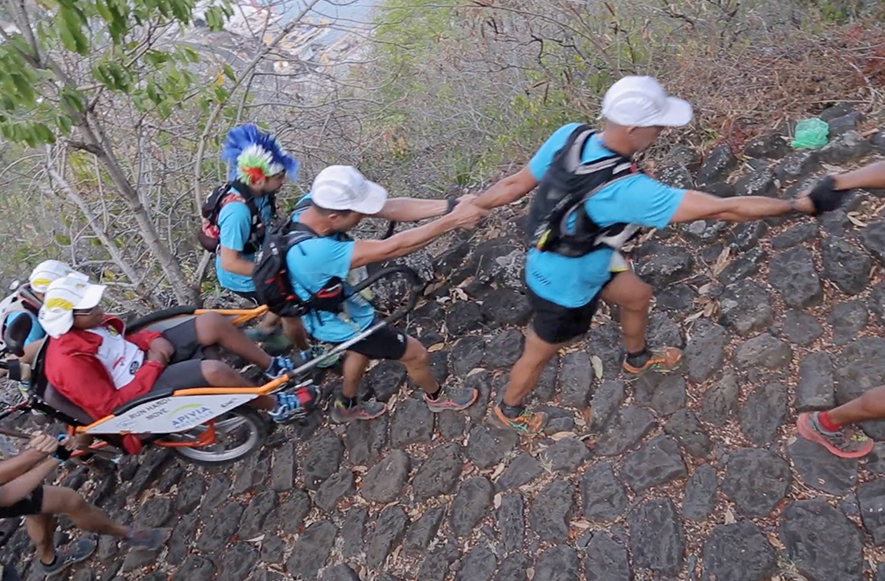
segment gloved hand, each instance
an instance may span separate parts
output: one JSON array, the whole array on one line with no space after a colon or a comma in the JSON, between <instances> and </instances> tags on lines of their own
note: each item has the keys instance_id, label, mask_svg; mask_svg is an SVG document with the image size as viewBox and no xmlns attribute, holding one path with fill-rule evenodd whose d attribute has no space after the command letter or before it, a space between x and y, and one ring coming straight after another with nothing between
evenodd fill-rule
<instances>
[{"instance_id":1,"label":"gloved hand","mask_svg":"<svg viewBox=\"0 0 885 581\"><path fill-rule=\"evenodd\" d=\"M845 191L834 190L835 180L832 176L825 176L817 182L809 194L809 196L814 208L814 215L818 215L823 213L832 211L838 208L844 199Z\"/></svg>"}]
</instances>

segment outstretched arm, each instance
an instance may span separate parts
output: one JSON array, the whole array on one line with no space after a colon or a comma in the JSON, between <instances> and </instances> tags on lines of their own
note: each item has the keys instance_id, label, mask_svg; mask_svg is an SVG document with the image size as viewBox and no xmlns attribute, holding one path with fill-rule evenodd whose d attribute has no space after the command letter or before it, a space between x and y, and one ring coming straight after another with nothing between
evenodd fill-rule
<instances>
[{"instance_id":1,"label":"outstretched arm","mask_svg":"<svg viewBox=\"0 0 885 581\"><path fill-rule=\"evenodd\" d=\"M459 202L452 213L422 226L404 231L384 240L363 240L355 242L351 257L350 268L356 268L372 263L385 261L404 256L423 247L444 234L456 228L471 228L487 213L469 201Z\"/></svg>"},{"instance_id":2,"label":"outstretched arm","mask_svg":"<svg viewBox=\"0 0 885 581\"><path fill-rule=\"evenodd\" d=\"M30 448L17 455L6 460L0 461L0 485L4 485L27 472L38 462L46 457L46 455L32 448ZM2 495L0 495L0 500L2 500Z\"/></svg>"},{"instance_id":3,"label":"outstretched arm","mask_svg":"<svg viewBox=\"0 0 885 581\"><path fill-rule=\"evenodd\" d=\"M12 480L3 486L0 490L0 506L5 507L11 506L27 497L31 492L39 486L58 464L57 460L53 458L47 458L43 455L44 460L20 476Z\"/></svg>"},{"instance_id":4,"label":"outstretched arm","mask_svg":"<svg viewBox=\"0 0 885 581\"><path fill-rule=\"evenodd\" d=\"M448 209L448 200L428 200L409 198L391 198L386 201L384 206L380 212L372 216L394 222L415 222L434 217L443 215Z\"/></svg>"},{"instance_id":5,"label":"outstretched arm","mask_svg":"<svg viewBox=\"0 0 885 581\"><path fill-rule=\"evenodd\" d=\"M721 198L697 191L687 191L671 220L672 223L688 222L705 219L738 222L750 221L763 218L785 215L795 211L811 215L815 213L815 207L808 196L792 200L784 200L758 196L752 196Z\"/></svg>"},{"instance_id":6,"label":"outstretched arm","mask_svg":"<svg viewBox=\"0 0 885 581\"><path fill-rule=\"evenodd\" d=\"M477 197L475 203L480 207L489 210L517 201L529 193L538 185L538 181L532 174L527 166L517 173L502 179Z\"/></svg>"},{"instance_id":7,"label":"outstretched arm","mask_svg":"<svg viewBox=\"0 0 885 581\"><path fill-rule=\"evenodd\" d=\"M885 161L879 161L860 168L856 170L833 176L835 183L835 189L840 190L847 190L859 188L885 189Z\"/></svg>"}]
</instances>

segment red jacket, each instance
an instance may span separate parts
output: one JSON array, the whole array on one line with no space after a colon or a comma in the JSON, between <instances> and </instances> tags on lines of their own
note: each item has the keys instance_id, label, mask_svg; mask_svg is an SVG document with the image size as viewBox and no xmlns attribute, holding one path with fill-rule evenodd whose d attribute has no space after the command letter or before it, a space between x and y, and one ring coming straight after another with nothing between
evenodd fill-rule
<instances>
[{"instance_id":1,"label":"red jacket","mask_svg":"<svg viewBox=\"0 0 885 581\"><path fill-rule=\"evenodd\" d=\"M117 390L111 377L96 355L102 340L99 335L84 330L72 329L57 339L50 339L45 358L44 372L48 381L64 396L97 420L113 413L113 410L133 399L150 391L157 379L164 369L163 365L156 361L145 361L136 372L132 381L122 389ZM151 341L161 336L157 331L141 331L124 337L144 351L148 351ZM109 325L125 335L125 325L121 319L106 315L101 325Z\"/></svg>"}]
</instances>

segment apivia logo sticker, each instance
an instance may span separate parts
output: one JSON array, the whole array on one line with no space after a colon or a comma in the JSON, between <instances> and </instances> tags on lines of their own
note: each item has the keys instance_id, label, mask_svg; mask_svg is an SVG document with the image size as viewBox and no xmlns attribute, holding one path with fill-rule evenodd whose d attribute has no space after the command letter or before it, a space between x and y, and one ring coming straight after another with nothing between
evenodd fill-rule
<instances>
[{"instance_id":1,"label":"apivia logo sticker","mask_svg":"<svg viewBox=\"0 0 885 581\"><path fill-rule=\"evenodd\" d=\"M196 403L182 406L175 409L170 412L174 419L171 420L173 429L179 429L185 426L196 425L212 417L214 414L213 410L202 404Z\"/></svg>"}]
</instances>

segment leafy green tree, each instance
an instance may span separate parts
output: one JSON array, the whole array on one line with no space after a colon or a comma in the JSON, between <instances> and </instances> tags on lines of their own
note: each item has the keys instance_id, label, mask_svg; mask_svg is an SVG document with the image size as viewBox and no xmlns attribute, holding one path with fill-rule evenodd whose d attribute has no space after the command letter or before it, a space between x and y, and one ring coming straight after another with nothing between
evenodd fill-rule
<instances>
[{"instance_id":1,"label":"leafy green tree","mask_svg":"<svg viewBox=\"0 0 885 581\"><path fill-rule=\"evenodd\" d=\"M207 110L213 102L228 99L223 80L203 86L198 81L200 54L181 40L183 32L199 18L212 30L220 30L232 12L226 0L205 7L194 0L38 0L34 3L25 0L0 2L0 133L6 140L34 147L61 144L93 155L114 187L112 194L134 218L140 235L165 276L179 302L190 302L197 298L187 282L178 259L159 236L152 217L122 161L131 150L129 145L110 138L105 128L108 119L113 119L122 97L144 116L168 117L172 111L190 99ZM225 65L223 75L233 80L233 70Z\"/></svg>"}]
</instances>

